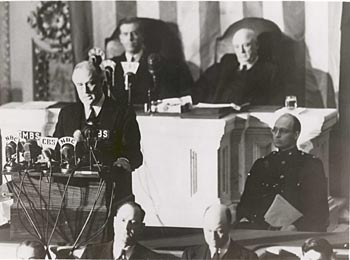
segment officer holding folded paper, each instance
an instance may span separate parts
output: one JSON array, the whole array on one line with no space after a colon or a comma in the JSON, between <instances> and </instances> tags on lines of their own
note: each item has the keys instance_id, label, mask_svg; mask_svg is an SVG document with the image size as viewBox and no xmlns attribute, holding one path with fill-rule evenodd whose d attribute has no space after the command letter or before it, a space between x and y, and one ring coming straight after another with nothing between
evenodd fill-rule
<instances>
[{"instance_id":1,"label":"officer holding folded paper","mask_svg":"<svg viewBox=\"0 0 350 260\"><path fill-rule=\"evenodd\" d=\"M72 137L78 142L84 142L85 150L87 145L92 153L93 165L97 160L103 165L108 167L112 170L105 176L107 181L107 204L109 199L108 195L114 189L114 195L113 202L124 200L133 199L132 191L131 172L137 168L142 164L142 154L140 150L140 132L134 111L127 107L120 104L108 97L103 92L103 86L105 83L105 75L100 66L101 60L98 56L92 55L89 61L85 61L81 62L75 66L72 76L72 80L77 91L80 101L65 107L60 111L58 121L55 129L54 136L59 138L68 136ZM78 153L77 148L74 152Z\"/></svg>"},{"instance_id":2,"label":"officer holding folded paper","mask_svg":"<svg viewBox=\"0 0 350 260\"><path fill-rule=\"evenodd\" d=\"M296 145L301 129L300 121L294 116L290 114L285 114L278 118L272 131L274 145L278 150L271 153L265 157L258 159L253 165L247 178L244 190L237 208L237 219L236 228L265 229L288 231L298 230L299 231L310 231L325 232L328 224L329 214L326 180L323 168L322 162L318 159L311 155L298 150Z\"/></svg>"},{"instance_id":3,"label":"officer holding folded paper","mask_svg":"<svg viewBox=\"0 0 350 260\"><path fill-rule=\"evenodd\" d=\"M171 98L179 98L187 96L191 102L190 92L193 82L193 80L189 70L184 62L169 60L157 53L150 53L147 49L144 43L144 38L148 36L144 34L143 25L139 18L134 17L126 18L120 21L117 30L118 39L124 48L124 53L112 59L116 64L115 77L115 88L111 90L112 94L116 100L121 100L126 103L137 105L143 105L148 103L150 93L152 101L161 100Z\"/></svg>"}]
</instances>

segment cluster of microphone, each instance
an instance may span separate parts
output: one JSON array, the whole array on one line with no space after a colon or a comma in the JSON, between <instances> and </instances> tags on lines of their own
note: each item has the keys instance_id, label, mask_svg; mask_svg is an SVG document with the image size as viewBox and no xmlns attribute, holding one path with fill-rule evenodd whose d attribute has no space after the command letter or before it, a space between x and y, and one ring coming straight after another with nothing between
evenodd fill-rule
<instances>
[{"instance_id":1,"label":"cluster of microphone","mask_svg":"<svg viewBox=\"0 0 350 260\"><path fill-rule=\"evenodd\" d=\"M99 48L94 47L88 53L90 61L97 66L101 67L105 73L106 79L108 83L108 92L110 95L110 87L115 88L115 80L114 75L116 67L116 63L111 60L105 60L105 55L103 51ZM153 86L148 90L148 108L150 108L151 104L156 98L155 93L159 86L159 74L162 67L162 58L160 54L156 53L150 53L147 58L147 68L152 77L153 82ZM124 78L124 88L128 93L128 104L132 105L131 95L132 89L132 78L137 72L139 66L139 62L132 61L130 62L121 62Z\"/></svg>"},{"instance_id":2,"label":"cluster of microphone","mask_svg":"<svg viewBox=\"0 0 350 260\"><path fill-rule=\"evenodd\" d=\"M5 154L6 162L3 169L7 172L16 172L24 170L33 170L40 171L54 167L57 171L59 168L62 173L66 173L70 170L85 166L92 168L94 164L98 164L96 157L90 155L96 151L97 151L98 137L98 129L92 125L87 125L81 130L76 130L73 134L73 136L67 136L59 138L51 137L41 137L30 139L26 139L8 136L4 139L8 140L6 143Z\"/></svg>"}]
</instances>

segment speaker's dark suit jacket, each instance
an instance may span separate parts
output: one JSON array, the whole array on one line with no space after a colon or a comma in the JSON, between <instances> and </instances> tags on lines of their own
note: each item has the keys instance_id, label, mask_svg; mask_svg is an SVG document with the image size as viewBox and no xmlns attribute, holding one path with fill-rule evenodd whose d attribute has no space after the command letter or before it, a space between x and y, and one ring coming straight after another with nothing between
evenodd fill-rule
<instances>
[{"instance_id":1,"label":"speaker's dark suit jacket","mask_svg":"<svg viewBox=\"0 0 350 260\"><path fill-rule=\"evenodd\" d=\"M154 99L161 99L186 96L189 95L193 84L193 80L189 70L184 62L175 62L162 58L157 80L157 85L154 96ZM144 53L141 58L138 70L135 76L131 77L132 87L132 104L143 104L148 102L148 89L154 87L153 79L148 70L147 60L148 54ZM125 53L112 59L112 60L116 62L115 77L115 88L110 91L117 101L122 100L125 104L127 101L127 91L125 91L124 74L121 64L121 62L126 61Z\"/></svg>"},{"instance_id":2,"label":"speaker's dark suit jacket","mask_svg":"<svg viewBox=\"0 0 350 260\"><path fill-rule=\"evenodd\" d=\"M128 159L133 170L142 165L142 154L140 150L140 133L134 110L120 105L111 99L106 97L99 114L97 118L97 128L109 132L108 136L99 140L98 145L98 149L100 153L99 159L104 165L111 166L118 157L123 157ZM84 108L82 103L78 102L65 107L60 111L54 134L54 137L72 136L77 129L82 130L86 124ZM131 174L126 172L118 172L115 183L115 199L118 201L132 195L132 191ZM107 187L107 191L111 189L111 181ZM117 174L115 171L111 174Z\"/></svg>"},{"instance_id":3,"label":"speaker's dark suit jacket","mask_svg":"<svg viewBox=\"0 0 350 260\"><path fill-rule=\"evenodd\" d=\"M257 255L253 252L243 247L231 240L229 246L228 250L225 254L221 259L233 260L237 259L242 260L256 260L258 259ZM211 259L211 255L209 247L206 243L202 245L196 246L185 249L182 256L182 259L187 260L198 259L196 260L203 259Z\"/></svg>"},{"instance_id":4,"label":"speaker's dark suit jacket","mask_svg":"<svg viewBox=\"0 0 350 260\"><path fill-rule=\"evenodd\" d=\"M279 79L276 66L269 62L259 59L249 70L243 71L239 71L239 64L237 58L234 54L226 54L217 65L215 64L209 68L203 73L194 86L193 95L194 103L200 102L221 103L234 103L240 105L248 102L252 105L283 105L285 94Z\"/></svg>"},{"instance_id":5,"label":"speaker's dark suit jacket","mask_svg":"<svg viewBox=\"0 0 350 260\"><path fill-rule=\"evenodd\" d=\"M105 243L95 244L88 245L82 255L81 259L114 259L113 256L113 240ZM151 260L164 259L161 255L137 243L134 248L129 260Z\"/></svg>"}]
</instances>

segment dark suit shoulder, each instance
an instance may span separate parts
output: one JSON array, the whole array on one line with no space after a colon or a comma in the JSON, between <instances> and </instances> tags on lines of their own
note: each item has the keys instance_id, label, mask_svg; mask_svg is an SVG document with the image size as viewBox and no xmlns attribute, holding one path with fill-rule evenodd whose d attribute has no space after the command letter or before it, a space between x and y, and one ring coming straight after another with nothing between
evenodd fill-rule
<instances>
[{"instance_id":1,"label":"dark suit shoulder","mask_svg":"<svg viewBox=\"0 0 350 260\"><path fill-rule=\"evenodd\" d=\"M210 259L210 254L208 246L206 244L202 244L202 245L193 246L185 248L185 249L182 255L182 259L188 259L186 260L195 259Z\"/></svg>"},{"instance_id":2,"label":"dark suit shoulder","mask_svg":"<svg viewBox=\"0 0 350 260\"><path fill-rule=\"evenodd\" d=\"M110 242L92 244L88 244L85 249L80 259L113 259L113 255L112 251L113 247L113 241L108 241Z\"/></svg>"},{"instance_id":3,"label":"dark suit shoulder","mask_svg":"<svg viewBox=\"0 0 350 260\"><path fill-rule=\"evenodd\" d=\"M257 255L253 251L246 248L242 246L236 242L231 240L231 242L227 253L224 255L223 259L231 260L231 259L250 260L256 260L258 259Z\"/></svg>"},{"instance_id":4,"label":"dark suit shoulder","mask_svg":"<svg viewBox=\"0 0 350 260\"><path fill-rule=\"evenodd\" d=\"M230 65L231 67L234 66L238 66L238 62L237 57L236 55L232 53L227 53L229 54L225 54L220 60L220 64L224 66L226 65Z\"/></svg>"},{"instance_id":5,"label":"dark suit shoulder","mask_svg":"<svg viewBox=\"0 0 350 260\"><path fill-rule=\"evenodd\" d=\"M140 244L136 244L136 245L132 254L130 258L130 260L158 260L163 259L162 255L157 253L150 249Z\"/></svg>"}]
</instances>

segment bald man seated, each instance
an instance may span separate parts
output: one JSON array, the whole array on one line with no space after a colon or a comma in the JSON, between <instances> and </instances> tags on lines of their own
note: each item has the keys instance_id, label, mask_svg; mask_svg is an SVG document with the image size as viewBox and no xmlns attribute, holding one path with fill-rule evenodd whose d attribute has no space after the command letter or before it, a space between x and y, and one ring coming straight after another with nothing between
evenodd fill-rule
<instances>
[{"instance_id":1,"label":"bald man seated","mask_svg":"<svg viewBox=\"0 0 350 260\"><path fill-rule=\"evenodd\" d=\"M269 229L287 231L308 231L323 232L327 229L329 218L329 212L327 196L327 188L326 179L321 160L311 155L297 149L296 145L301 131L301 125L299 119L290 114L284 114L277 119L272 130L273 144L279 150L272 152L268 155L257 160L253 165L248 175L243 193L237 208L237 219L236 228L259 229ZM285 211L275 214L276 223L282 223L277 226L267 222L265 218L269 219L266 214L278 194L278 199L282 198L286 201L294 208L303 214L291 223L281 221Z\"/></svg>"},{"instance_id":2,"label":"bald man seated","mask_svg":"<svg viewBox=\"0 0 350 260\"><path fill-rule=\"evenodd\" d=\"M237 259L241 260L250 259L258 259L257 255L253 252L241 246L230 238L229 234L231 225L232 217L231 213L228 207L220 204L210 205L205 211L203 219L203 230L206 243L201 245L188 248L184 250L182 258L187 260L196 259L213 259L217 260L222 259Z\"/></svg>"},{"instance_id":3,"label":"bald man seated","mask_svg":"<svg viewBox=\"0 0 350 260\"><path fill-rule=\"evenodd\" d=\"M145 216L145 212L140 205L134 202L127 202L119 208L113 222L114 230L114 240L104 243L88 245L81 258L82 259L108 259L129 260L146 259L144 260L165 259L170 259L172 255L162 255L155 252L150 249L145 247L138 243L144 227L143 221Z\"/></svg>"},{"instance_id":4,"label":"bald man seated","mask_svg":"<svg viewBox=\"0 0 350 260\"><path fill-rule=\"evenodd\" d=\"M243 28L239 30L233 35L232 42L234 48L235 54L228 54L224 55L220 62L212 66L206 70L195 84L193 97L194 103L200 102L221 103L234 103L238 105L249 103L252 105L282 105L285 94L282 92L277 73L277 69L275 65L267 61L260 59L258 55L258 49L259 47L256 33L250 29Z\"/></svg>"}]
</instances>

